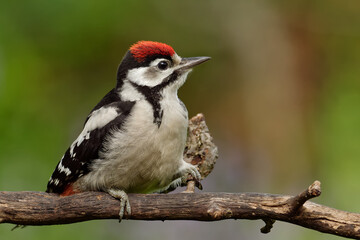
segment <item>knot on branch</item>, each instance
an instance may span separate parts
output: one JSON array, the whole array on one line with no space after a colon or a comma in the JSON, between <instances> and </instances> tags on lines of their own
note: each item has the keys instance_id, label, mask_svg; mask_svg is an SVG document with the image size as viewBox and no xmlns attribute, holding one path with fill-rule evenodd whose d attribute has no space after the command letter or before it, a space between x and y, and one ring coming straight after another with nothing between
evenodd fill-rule
<instances>
[{"instance_id":1,"label":"knot on branch","mask_svg":"<svg viewBox=\"0 0 360 240\"><path fill-rule=\"evenodd\" d=\"M207 211L207 213L210 218L210 219L215 220L226 219L231 218L233 214L231 209L227 208L225 208L221 206L217 203L216 202L212 202L210 205L210 206Z\"/></svg>"}]
</instances>

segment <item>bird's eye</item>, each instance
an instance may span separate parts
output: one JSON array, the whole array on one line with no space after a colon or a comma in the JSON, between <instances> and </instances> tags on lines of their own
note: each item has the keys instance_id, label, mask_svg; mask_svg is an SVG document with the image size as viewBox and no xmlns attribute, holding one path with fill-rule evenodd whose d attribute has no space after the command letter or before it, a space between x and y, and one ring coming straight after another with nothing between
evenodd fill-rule
<instances>
[{"instance_id":1,"label":"bird's eye","mask_svg":"<svg viewBox=\"0 0 360 240\"><path fill-rule=\"evenodd\" d=\"M160 70L166 70L169 66L168 62L166 61L160 61L157 66Z\"/></svg>"}]
</instances>

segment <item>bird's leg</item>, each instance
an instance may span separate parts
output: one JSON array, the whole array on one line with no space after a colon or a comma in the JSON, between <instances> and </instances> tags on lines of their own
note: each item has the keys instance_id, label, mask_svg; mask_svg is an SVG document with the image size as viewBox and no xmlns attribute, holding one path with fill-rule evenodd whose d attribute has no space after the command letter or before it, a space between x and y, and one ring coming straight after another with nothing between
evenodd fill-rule
<instances>
[{"instance_id":1,"label":"bird's leg","mask_svg":"<svg viewBox=\"0 0 360 240\"><path fill-rule=\"evenodd\" d=\"M120 208L119 217L119 221L120 223L124 215L125 211L125 209L129 216L130 214L131 216L131 207L129 201L128 196L123 190L113 189L109 189L108 192L111 196L115 198L120 200Z\"/></svg>"}]
</instances>

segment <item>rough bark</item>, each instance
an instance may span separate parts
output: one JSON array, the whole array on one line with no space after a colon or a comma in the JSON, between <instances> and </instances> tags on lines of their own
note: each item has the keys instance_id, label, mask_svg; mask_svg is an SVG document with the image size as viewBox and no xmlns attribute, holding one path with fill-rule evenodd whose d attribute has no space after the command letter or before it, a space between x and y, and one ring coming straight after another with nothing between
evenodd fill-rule
<instances>
[{"instance_id":1,"label":"rough bark","mask_svg":"<svg viewBox=\"0 0 360 240\"><path fill-rule=\"evenodd\" d=\"M187 193L165 194L129 194L132 211L131 216L125 215L125 218L136 220L183 220L216 221L226 219L263 219L267 225L260 231L266 233L270 230L275 220L284 221L322 232L355 239L360 239L360 214L341 211L311 202L305 201L320 194L320 183L317 181L305 191L297 196L291 196L257 193ZM119 201L102 192L85 192L66 197L40 192L0 192L0 223L11 223L21 225L39 225L66 224L97 219L118 219L119 207Z\"/></svg>"}]
</instances>

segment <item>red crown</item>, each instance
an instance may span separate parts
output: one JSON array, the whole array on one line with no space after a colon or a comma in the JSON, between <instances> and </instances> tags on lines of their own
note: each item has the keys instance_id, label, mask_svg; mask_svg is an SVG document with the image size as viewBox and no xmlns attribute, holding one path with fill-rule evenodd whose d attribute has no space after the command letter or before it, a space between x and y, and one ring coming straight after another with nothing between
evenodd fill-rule
<instances>
[{"instance_id":1,"label":"red crown","mask_svg":"<svg viewBox=\"0 0 360 240\"><path fill-rule=\"evenodd\" d=\"M147 57L153 55L157 55L172 56L175 52L172 47L166 44L157 42L149 41L139 41L130 47L130 51L134 58L139 62L143 62L146 58Z\"/></svg>"}]
</instances>

